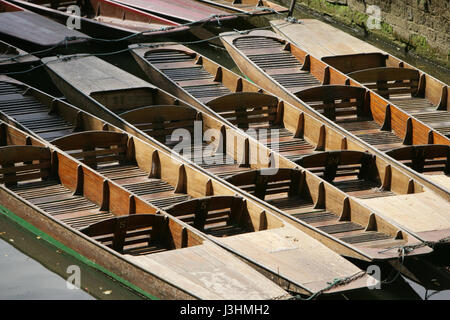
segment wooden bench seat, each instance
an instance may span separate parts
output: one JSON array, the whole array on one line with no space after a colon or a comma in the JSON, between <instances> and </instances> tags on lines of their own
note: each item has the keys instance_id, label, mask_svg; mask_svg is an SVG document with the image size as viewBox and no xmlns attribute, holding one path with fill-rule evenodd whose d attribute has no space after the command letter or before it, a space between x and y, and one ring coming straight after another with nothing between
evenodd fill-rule
<instances>
[{"instance_id":1,"label":"wooden bench seat","mask_svg":"<svg viewBox=\"0 0 450 320\"><path fill-rule=\"evenodd\" d=\"M314 203L305 187L303 174L300 170L281 168L274 174L271 169L257 170L253 170L245 173L237 174L226 179L229 182L239 187L245 191L263 200L295 218L336 237L342 239L347 239L351 243L369 243L392 238L388 235L381 232L372 232L368 230L362 225L348 220L337 215ZM349 153L348 155L343 157L346 163L351 156ZM371 236L371 233L376 233L376 235Z\"/></svg>"},{"instance_id":2,"label":"wooden bench seat","mask_svg":"<svg viewBox=\"0 0 450 320\"><path fill-rule=\"evenodd\" d=\"M400 161L414 170L421 173L437 173L450 174L450 146L446 145L415 145L411 146L407 146L386 151L386 154L395 159Z\"/></svg>"},{"instance_id":3,"label":"wooden bench seat","mask_svg":"<svg viewBox=\"0 0 450 320\"><path fill-rule=\"evenodd\" d=\"M136 214L125 216L115 217L95 223L81 229L80 231L85 234L121 253L132 254L146 254L159 252L174 249L175 247L170 238L168 220L165 216L161 215L145 214Z\"/></svg>"},{"instance_id":4,"label":"wooden bench seat","mask_svg":"<svg viewBox=\"0 0 450 320\"><path fill-rule=\"evenodd\" d=\"M254 231L252 226L247 221L247 214L245 211L245 203L241 197L235 196L212 196L210 197L200 198L187 201L177 204L165 209L166 212L178 218L187 223L192 225L197 229L211 235L218 237L224 237Z\"/></svg>"}]
</instances>

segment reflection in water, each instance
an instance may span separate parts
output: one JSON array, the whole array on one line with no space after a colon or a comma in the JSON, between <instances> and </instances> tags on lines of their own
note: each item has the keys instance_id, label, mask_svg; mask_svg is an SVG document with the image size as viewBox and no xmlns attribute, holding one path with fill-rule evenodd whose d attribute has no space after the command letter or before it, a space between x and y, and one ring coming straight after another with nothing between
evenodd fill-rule
<instances>
[{"instance_id":1,"label":"reflection in water","mask_svg":"<svg viewBox=\"0 0 450 320\"><path fill-rule=\"evenodd\" d=\"M414 290L423 300L450 300L450 290L433 290L427 289L419 284L416 283L406 278L404 278L405 280Z\"/></svg>"}]
</instances>

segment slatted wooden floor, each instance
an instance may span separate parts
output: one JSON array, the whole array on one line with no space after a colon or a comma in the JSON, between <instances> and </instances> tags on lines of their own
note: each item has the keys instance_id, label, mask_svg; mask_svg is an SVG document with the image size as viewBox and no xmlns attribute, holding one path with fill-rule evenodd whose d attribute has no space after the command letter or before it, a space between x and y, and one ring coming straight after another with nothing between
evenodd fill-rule
<instances>
[{"instance_id":1,"label":"slatted wooden floor","mask_svg":"<svg viewBox=\"0 0 450 320\"><path fill-rule=\"evenodd\" d=\"M214 81L214 77L195 63L195 59L185 53L174 51L166 51L162 53L146 53L145 58L168 77L204 103L230 93L220 82ZM326 232L337 236L348 243L356 243L371 242L375 245L390 238L384 233L365 231L365 227L351 222L339 221L339 217L325 210L314 209L314 205L304 199L288 197L287 194L277 199L268 200L271 204L288 213ZM236 123L239 127L270 148L278 148L280 154L292 160L301 156L314 153L315 146L300 138L295 138L293 133L282 127L273 125L269 120L264 122ZM366 198L384 197L394 195L392 192L380 190L379 185L375 182L358 179L356 175L350 180L339 181L339 177L334 184L350 195ZM364 138L379 142L384 144L385 138L391 138L392 144L388 141L386 149L397 144L401 144L401 140L389 132L380 132L378 127L374 121L352 123L354 130L360 130L365 134ZM295 73L286 74L275 74L276 79L291 89L299 90L314 86L320 85L319 81L308 72ZM301 68L301 64L289 54L283 54L283 58L278 60L272 55L258 55L253 57L254 61L271 70L284 69L286 65L290 68ZM228 170L222 173L223 167L203 167L207 170L220 176L225 177L231 173L245 172L249 169L243 168L232 172ZM273 43L263 44L259 43L255 45L250 41L246 46L257 49L273 47ZM227 111L218 113L233 124L236 119ZM258 135L258 129L266 129L269 136L263 137ZM276 137L270 136L270 129L278 129ZM206 89L203 96L198 93L202 88ZM211 90L211 88L221 88L222 90ZM192 82L196 82L197 86L191 86ZM368 130L373 128L373 133ZM363 127L368 127L365 131ZM379 138L375 135L383 136ZM394 239L389 239L394 243Z\"/></svg>"},{"instance_id":2,"label":"slatted wooden floor","mask_svg":"<svg viewBox=\"0 0 450 320\"><path fill-rule=\"evenodd\" d=\"M314 77L309 71L301 70L302 65L291 53L283 50L284 45L270 38L254 36L256 37L238 38L233 44L259 67L265 70L274 80L291 92L295 93L302 90L321 85L320 80ZM402 140L390 131L381 131L381 126L371 119L357 118L359 119L337 119L336 123L368 143L381 150L388 150L402 145Z\"/></svg>"},{"instance_id":3,"label":"slatted wooden floor","mask_svg":"<svg viewBox=\"0 0 450 320\"><path fill-rule=\"evenodd\" d=\"M353 244L363 244L369 246L376 246L386 244L387 241L394 245L402 240L395 240L385 233L373 231L366 231L365 226L349 221L340 221L338 216L324 209L316 209L311 201L298 197L289 197L281 195L271 196L267 197L267 202L302 221L338 238L343 241Z\"/></svg>"},{"instance_id":4,"label":"slatted wooden floor","mask_svg":"<svg viewBox=\"0 0 450 320\"><path fill-rule=\"evenodd\" d=\"M41 181L28 181L8 188L10 189L42 210L74 228L79 229L93 223L113 217L114 215L107 211L100 211L100 207L82 196L74 195L72 191L60 184L58 180L52 179Z\"/></svg>"},{"instance_id":5,"label":"slatted wooden floor","mask_svg":"<svg viewBox=\"0 0 450 320\"><path fill-rule=\"evenodd\" d=\"M39 135L43 138L49 141L73 133L75 126L54 114L49 114L49 108L32 96L23 95L20 88L13 84L5 82L0 82L0 112L2 112L8 116L13 118L25 127Z\"/></svg>"},{"instance_id":6,"label":"slatted wooden floor","mask_svg":"<svg viewBox=\"0 0 450 320\"><path fill-rule=\"evenodd\" d=\"M431 127L445 136L450 137L450 113L445 110L437 110L437 107L431 103L428 99L424 98L416 97L411 97L411 95L397 95L395 96L391 96L388 100L400 108Z\"/></svg>"}]
</instances>

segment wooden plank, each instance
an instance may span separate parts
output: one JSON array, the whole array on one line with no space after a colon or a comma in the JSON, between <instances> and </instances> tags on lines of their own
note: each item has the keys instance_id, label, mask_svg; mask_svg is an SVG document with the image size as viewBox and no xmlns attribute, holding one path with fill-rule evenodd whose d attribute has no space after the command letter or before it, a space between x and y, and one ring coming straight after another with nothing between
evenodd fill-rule
<instances>
[{"instance_id":1,"label":"wooden plank","mask_svg":"<svg viewBox=\"0 0 450 320\"><path fill-rule=\"evenodd\" d=\"M165 279L182 288L188 288L197 295L203 297L203 299L226 299L233 296L237 299L267 299L285 296L286 292L272 282L268 282L265 277L256 272L250 273L238 259L227 254L209 242L205 242L204 244L178 250L173 250L150 255L138 256L134 256L126 255L126 258L147 270L152 270L158 273ZM265 286L260 285L263 282Z\"/></svg>"},{"instance_id":2,"label":"wooden plank","mask_svg":"<svg viewBox=\"0 0 450 320\"><path fill-rule=\"evenodd\" d=\"M403 226L408 230L415 233L433 231L446 230L450 228L450 217L447 212L450 212L450 203L440 198L431 192L423 192L413 194L392 196L387 199L380 198L378 199L362 199L361 201L375 211L386 217L390 220Z\"/></svg>"},{"instance_id":3,"label":"wooden plank","mask_svg":"<svg viewBox=\"0 0 450 320\"><path fill-rule=\"evenodd\" d=\"M283 20L274 20L270 21L272 27L274 31L286 38L292 42L302 46L305 50L315 57L319 58L331 56L351 54L370 53L378 52L383 53L383 51L336 28L324 22L314 19L301 19L301 23L288 23Z\"/></svg>"}]
</instances>

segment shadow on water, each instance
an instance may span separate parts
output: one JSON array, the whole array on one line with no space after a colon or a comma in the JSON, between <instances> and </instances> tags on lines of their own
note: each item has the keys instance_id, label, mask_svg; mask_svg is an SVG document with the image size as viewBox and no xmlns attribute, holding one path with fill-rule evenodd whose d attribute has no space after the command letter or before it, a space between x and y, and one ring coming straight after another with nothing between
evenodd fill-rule
<instances>
[{"instance_id":1,"label":"shadow on water","mask_svg":"<svg viewBox=\"0 0 450 320\"><path fill-rule=\"evenodd\" d=\"M3 273L0 277L0 288L12 288L8 290L0 290L0 299L38 299L42 298L75 299L140 299L141 297L103 274L86 266L82 266L82 286L86 291L73 291L65 289L65 283L67 266L80 263L64 253L59 252L53 247L0 217L0 236L4 241L0 241L0 269ZM450 299L450 273L449 252L438 250L428 257L407 259L402 267L404 272L408 277L398 276L397 265L380 265L382 279L396 279L391 283L382 285L380 289L362 289L338 295L323 295L318 299L383 300L393 300ZM176 38L166 37L155 38L152 42L162 42L166 41L182 43L237 73L242 75L227 52L219 46L201 42L189 33ZM13 77L57 97L63 97L52 83L44 68L38 68L29 73L17 74ZM103 59L143 79L149 81L129 52L110 55L98 55ZM128 43L102 43L89 46L78 52L91 53L109 53L126 49ZM411 57L404 57L395 52L382 48L448 83L449 77L448 71L443 72L430 68L426 62L416 61ZM251 24L241 21L239 25L224 30L226 31L235 29L243 30L255 27L268 26L268 22L271 18L258 17L251 19ZM298 18L318 18L305 13L295 15ZM14 271L15 276L3 276L12 272ZM359 265L361 269L366 269L368 265ZM216 35L225 29L216 29ZM350 33L361 38L356 32ZM378 43L371 43L377 46L382 46Z\"/></svg>"},{"instance_id":2,"label":"shadow on water","mask_svg":"<svg viewBox=\"0 0 450 320\"><path fill-rule=\"evenodd\" d=\"M72 300L117 299L128 300L144 298L108 276L61 251L54 246L23 228L2 215L0 216L0 300ZM80 271L80 286L83 290L67 288L66 281L73 274L73 270L68 266L78 266Z\"/></svg>"}]
</instances>

